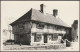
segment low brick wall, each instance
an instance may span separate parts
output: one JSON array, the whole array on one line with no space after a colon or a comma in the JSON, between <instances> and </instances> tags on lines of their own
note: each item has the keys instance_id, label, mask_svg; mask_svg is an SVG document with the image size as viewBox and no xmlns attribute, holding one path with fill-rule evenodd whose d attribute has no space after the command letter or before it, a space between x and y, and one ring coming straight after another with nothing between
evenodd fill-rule
<instances>
[{"instance_id":1,"label":"low brick wall","mask_svg":"<svg viewBox=\"0 0 80 52\"><path fill-rule=\"evenodd\" d=\"M53 44L51 45L37 45L39 46L35 45L37 46L33 46L21 45L22 46L16 45L9 45L8 47L8 45L3 47L5 48L3 49L8 50L46 50L50 49L48 50L53 49L62 49L66 48L66 44Z\"/></svg>"},{"instance_id":2,"label":"low brick wall","mask_svg":"<svg viewBox=\"0 0 80 52\"><path fill-rule=\"evenodd\" d=\"M42 46L40 47L47 49L62 49L66 48L66 44L51 44L53 45L48 45Z\"/></svg>"}]
</instances>

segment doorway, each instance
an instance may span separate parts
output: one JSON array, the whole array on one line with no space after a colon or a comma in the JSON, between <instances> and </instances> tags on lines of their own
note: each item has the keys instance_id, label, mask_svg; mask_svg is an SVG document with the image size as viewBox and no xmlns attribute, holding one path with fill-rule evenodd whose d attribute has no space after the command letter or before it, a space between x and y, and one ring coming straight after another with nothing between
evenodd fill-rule
<instances>
[{"instance_id":1,"label":"doorway","mask_svg":"<svg viewBox=\"0 0 80 52\"><path fill-rule=\"evenodd\" d=\"M44 43L47 43L47 35L45 33L44 38Z\"/></svg>"}]
</instances>

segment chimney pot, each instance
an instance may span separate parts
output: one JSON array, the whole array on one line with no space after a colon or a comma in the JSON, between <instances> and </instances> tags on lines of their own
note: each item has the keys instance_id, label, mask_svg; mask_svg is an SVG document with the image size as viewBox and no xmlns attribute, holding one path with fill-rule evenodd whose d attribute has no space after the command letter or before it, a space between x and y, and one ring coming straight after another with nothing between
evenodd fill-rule
<instances>
[{"instance_id":1,"label":"chimney pot","mask_svg":"<svg viewBox=\"0 0 80 52\"><path fill-rule=\"evenodd\" d=\"M41 4L40 6L40 10L43 14L44 12L44 4Z\"/></svg>"},{"instance_id":2,"label":"chimney pot","mask_svg":"<svg viewBox=\"0 0 80 52\"><path fill-rule=\"evenodd\" d=\"M53 11L53 15L55 18L58 14L57 15L58 11L59 10L55 9Z\"/></svg>"}]
</instances>

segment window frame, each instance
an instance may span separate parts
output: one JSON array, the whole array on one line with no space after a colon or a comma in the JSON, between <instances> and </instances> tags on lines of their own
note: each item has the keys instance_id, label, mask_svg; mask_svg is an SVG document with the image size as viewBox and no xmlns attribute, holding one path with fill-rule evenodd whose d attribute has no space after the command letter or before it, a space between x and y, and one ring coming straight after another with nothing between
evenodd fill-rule
<instances>
[{"instance_id":1,"label":"window frame","mask_svg":"<svg viewBox=\"0 0 80 52\"><path fill-rule=\"evenodd\" d=\"M24 23L20 23L19 25L18 23L18 28L20 29L24 29L25 28L25 24Z\"/></svg>"},{"instance_id":2,"label":"window frame","mask_svg":"<svg viewBox=\"0 0 80 52\"><path fill-rule=\"evenodd\" d=\"M40 42L42 37L41 38L41 34L36 34L35 32L34 37L34 42Z\"/></svg>"},{"instance_id":3,"label":"window frame","mask_svg":"<svg viewBox=\"0 0 80 52\"><path fill-rule=\"evenodd\" d=\"M44 29L44 24L38 23L37 22L36 28L40 29Z\"/></svg>"},{"instance_id":4,"label":"window frame","mask_svg":"<svg viewBox=\"0 0 80 52\"><path fill-rule=\"evenodd\" d=\"M53 34L52 39L54 41L58 40L58 34Z\"/></svg>"}]
</instances>

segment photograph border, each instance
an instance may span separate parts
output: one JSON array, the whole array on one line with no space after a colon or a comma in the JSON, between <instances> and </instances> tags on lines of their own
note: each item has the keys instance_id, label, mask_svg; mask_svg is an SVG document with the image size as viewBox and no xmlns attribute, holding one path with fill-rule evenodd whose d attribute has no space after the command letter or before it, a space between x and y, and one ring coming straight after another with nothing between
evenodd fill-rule
<instances>
[{"instance_id":1,"label":"photograph border","mask_svg":"<svg viewBox=\"0 0 80 52\"><path fill-rule=\"evenodd\" d=\"M1 34L1 1L79 1L79 20L80 20L80 1L79 0L2 0L0 1L0 34ZM43 51L1 51L1 35L0 35L0 50L1 52L79 52L80 51L80 45L79 45L79 51L44 51L44 50ZM80 43L80 35L79 35L79 43ZM80 26L80 23L78 24ZM78 22L79 22L79 21ZM80 29L80 28L79 28ZM80 31L79 31L80 32ZM80 33L79 34L80 34Z\"/></svg>"}]
</instances>

